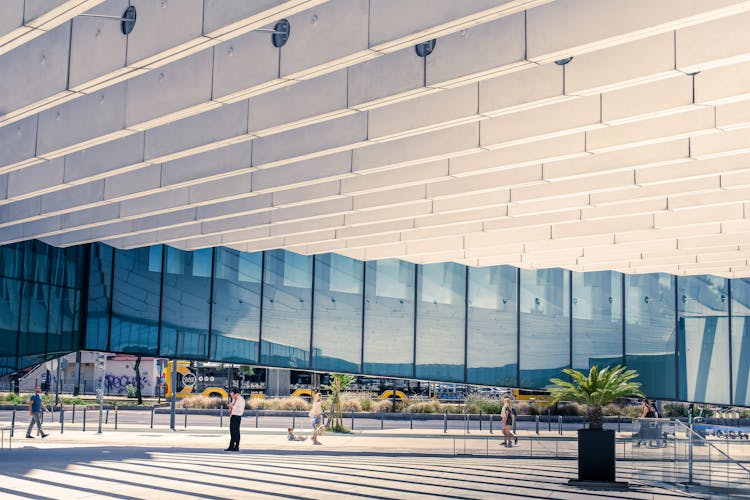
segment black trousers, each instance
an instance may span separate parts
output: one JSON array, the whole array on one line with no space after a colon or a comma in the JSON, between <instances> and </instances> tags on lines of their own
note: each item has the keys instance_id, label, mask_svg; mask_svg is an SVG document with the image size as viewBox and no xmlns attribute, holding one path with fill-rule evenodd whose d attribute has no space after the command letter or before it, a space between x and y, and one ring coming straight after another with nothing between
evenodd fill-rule
<instances>
[{"instance_id":1,"label":"black trousers","mask_svg":"<svg viewBox=\"0 0 750 500\"><path fill-rule=\"evenodd\" d=\"M230 418L230 441L229 448L239 448L240 438L240 430L241 416L237 415L232 415Z\"/></svg>"}]
</instances>

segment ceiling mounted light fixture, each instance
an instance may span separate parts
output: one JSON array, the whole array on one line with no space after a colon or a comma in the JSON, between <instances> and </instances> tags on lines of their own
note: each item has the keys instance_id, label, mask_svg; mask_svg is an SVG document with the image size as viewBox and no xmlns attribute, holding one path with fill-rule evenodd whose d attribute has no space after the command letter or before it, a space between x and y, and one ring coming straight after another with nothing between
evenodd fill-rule
<instances>
[{"instance_id":1,"label":"ceiling mounted light fixture","mask_svg":"<svg viewBox=\"0 0 750 500\"><path fill-rule=\"evenodd\" d=\"M121 22L121 32L125 35L129 35L133 30L136 24L137 14L136 7L131 5L123 12L122 16L115 16L92 14L80 14L79 17L90 17L117 20Z\"/></svg>"},{"instance_id":2,"label":"ceiling mounted light fixture","mask_svg":"<svg viewBox=\"0 0 750 500\"><path fill-rule=\"evenodd\" d=\"M431 39L431 40L415 45L415 51L419 57L426 57L431 54L435 47L436 43L436 39Z\"/></svg>"},{"instance_id":3,"label":"ceiling mounted light fixture","mask_svg":"<svg viewBox=\"0 0 750 500\"><path fill-rule=\"evenodd\" d=\"M573 58L572 56L570 57L569 57L561 59L555 61L555 64L562 66L564 66L568 64Z\"/></svg>"}]
</instances>

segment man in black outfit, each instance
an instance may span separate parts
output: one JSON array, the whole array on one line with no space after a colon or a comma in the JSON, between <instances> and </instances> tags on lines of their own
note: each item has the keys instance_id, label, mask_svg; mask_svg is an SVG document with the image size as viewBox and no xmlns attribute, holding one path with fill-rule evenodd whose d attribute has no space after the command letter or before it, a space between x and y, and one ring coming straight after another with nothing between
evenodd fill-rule
<instances>
[{"instance_id":1,"label":"man in black outfit","mask_svg":"<svg viewBox=\"0 0 750 500\"><path fill-rule=\"evenodd\" d=\"M238 388L234 387L231 390L231 399L229 403L230 415L230 442L228 448L224 451L239 451L240 433L240 428L241 418L245 409L245 401Z\"/></svg>"}]
</instances>

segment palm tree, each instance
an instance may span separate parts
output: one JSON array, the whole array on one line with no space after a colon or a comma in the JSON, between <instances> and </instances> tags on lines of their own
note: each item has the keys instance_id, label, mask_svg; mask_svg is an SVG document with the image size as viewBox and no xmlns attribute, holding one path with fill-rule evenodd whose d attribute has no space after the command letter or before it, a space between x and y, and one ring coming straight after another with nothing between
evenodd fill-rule
<instances>
[{"instance_id":1,"label":"palm tree","mask_svg":"<svg viewBox=\"0 0 750 500\"><path fill-rule=\"evenodd\" d=\"M330 411L330 417L328 421L328 429L337 432L351 432L343 425L343 413L341 405L341 392L355 381L354 377L347 374L334 373L330 375L331 383L324 387L330 390L330 400L331 404Z\"/></svg>"},{"instance_id":2,"label":"palm tree","mask_svg":"<svg viewBox=\"0 0 750 500\"><path fill-rule=\"evenodd\" d=\"M631 396L644 397L643 393L640 391L641 383L632 381L638 377L638 373L634 370L628 370L620 365L613 367L606 367L600 370L595 364L590 370L588 374L569 368L563 369L564 373L570 376L571 382L556 378L549 379L555 386L550 390L553 401L572 401L586 404L590 430L603 430L603 406L614 401L619 398Z\"/></svg>"}]
</instances>

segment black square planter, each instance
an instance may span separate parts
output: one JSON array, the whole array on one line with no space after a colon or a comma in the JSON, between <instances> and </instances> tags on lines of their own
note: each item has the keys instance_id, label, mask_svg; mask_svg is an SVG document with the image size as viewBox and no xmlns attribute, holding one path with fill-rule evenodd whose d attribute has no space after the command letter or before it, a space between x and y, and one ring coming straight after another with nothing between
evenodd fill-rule
<instances>
[{"instance_id":1,"label":"black square planter","mask_svg":"<svg viewBox=\"0 0 750 500\"><path fill-rule=\"evenodd\" d=\"M578 433L578 481L615 482L616 477L615 454L615 432L611 430L598 430L580 429Z\"/></svg>"}]
</instances>

